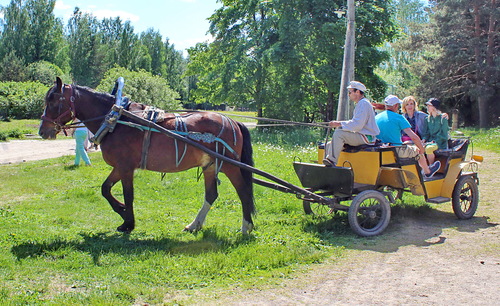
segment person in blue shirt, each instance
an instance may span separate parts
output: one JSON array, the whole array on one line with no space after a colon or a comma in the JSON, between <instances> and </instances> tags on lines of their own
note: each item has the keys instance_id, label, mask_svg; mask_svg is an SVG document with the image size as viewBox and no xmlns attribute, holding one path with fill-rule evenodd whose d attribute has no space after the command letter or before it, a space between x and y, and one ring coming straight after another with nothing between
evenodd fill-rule
<instances>
[{"instance_id":1,"label":"person in blue shirt","mask_svg":"<svg viewBox=\"0 0 500 306\"><path fill-rule=\"evenodd\" d=\"M399 157L404 158L415 158L418 162L423 171L426 178L432 177L439 169L441 165L439 161L436 162L429 167L426 159L424 155L425 149L419 136L412 131L411 126L407 119L402 116L399 112L401 101L397 96L389 95L384 99L386 110L375 117L376 123L380 129L380 133L377 137L382 143L397 147L396 151ZM403 145L401 135L402 135L402 131L412 139L414 145Z\"/></svg>"}]
</instances>

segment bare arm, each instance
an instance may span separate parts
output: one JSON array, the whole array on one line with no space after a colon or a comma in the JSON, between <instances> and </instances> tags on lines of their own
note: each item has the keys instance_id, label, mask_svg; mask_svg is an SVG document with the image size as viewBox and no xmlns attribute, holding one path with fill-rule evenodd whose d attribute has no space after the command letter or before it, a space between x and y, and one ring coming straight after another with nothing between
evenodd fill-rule
<instances>
[{"instance_id":1,"label":"bare arm","mask_svg":"<svg viewBox=\"0 0 500 306\"><path fill-rule=\"evenodd\" d=\"M420 154L422 154L426 151L425 150L423 146L422 141L419 136L412 131L411 128L407 128L403 130L411 139L415 145L419 148Z\"/></svg>"}]
</instances>

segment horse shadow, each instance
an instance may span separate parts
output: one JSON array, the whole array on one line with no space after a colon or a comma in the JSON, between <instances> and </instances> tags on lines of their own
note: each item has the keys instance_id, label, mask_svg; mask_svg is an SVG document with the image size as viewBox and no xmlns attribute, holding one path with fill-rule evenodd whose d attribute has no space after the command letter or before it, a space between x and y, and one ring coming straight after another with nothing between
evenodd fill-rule
<instances>
[{"instance_id":1,"label":"horse shadow","mask_svg":"<svg viewBox=\"0 0 500 306\"><path fill-rule=\"evenodd\" d=\"M409 246L428 247L441 244L446 243L446 235L442 232L446 229L451 228L459 232L468 233L473 233L485 229L500 226L500 224L490 222L488 216L477 216L467 220L459 220L453 213L440 210L427 205L418 207L401 204L391 207L391 220L388 227L381 235L373 237L361 237L354 234L350 228L347 217L347 213L343 212L337 212L329 219L323 218L316 223L312 220L308 222L304 228L307 231L316 231L321 239L335 245L343 245L347 248L361 250L369 250L384 253L396 252L400 247Z\"/></svg>"},{"instance_id":2,"label":"horse shadow","mask_svg":"<svg viewBox=\"0 0 500 306\"><path fill-rule=\"evenodd\" d=\"M95 265L101 265L101 257L108 254L129 255L138 255L151 252L162 252L169 255L174 255L181 254L191 256L195 256L208 253L223 251L236 246L247 244L254 240L253 236L240 235L232 239L227 239L221 238L214 230L206 229L202 232L203 238L190 241L183 241L166 237L160 238L151 238L143 239L142 237L132 238L129 234L105 232L97 233L81 233L79 234L82 239L69 241L62 238L50 241L34 242L26 242L13 246L11 249L12 254L19 260L30 258L42 257L63 258L69 250L90 254Z\"/></svg>"}]
</instances>

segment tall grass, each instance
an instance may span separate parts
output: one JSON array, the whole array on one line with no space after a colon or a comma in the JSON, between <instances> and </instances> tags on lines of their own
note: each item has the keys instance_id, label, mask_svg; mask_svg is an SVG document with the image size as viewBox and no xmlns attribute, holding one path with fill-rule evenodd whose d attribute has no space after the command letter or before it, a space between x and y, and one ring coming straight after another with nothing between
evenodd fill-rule
<instances>
[{"instance_id":1,"label":"tall grass","mask_svg":"<svg viewBox=\"0 0 500 306\"><path fill-rule=\"evenodd\" d=\"M471 137L473 141L474 147L492 151L500 154L500 126L495 128L487 129L469 128L461 129L460 132L464 133L464 135Z\"/></svg>"},{"instance_id":2,"label":"tall grass","mask_svg":"<svg viewBox=\"0 0 500 306\"><path fill-rule=\"evenodd\" d=\"M39 125L41 120L27 119L24 120L0 121L0 141L5 141L9 139L23 139L25 134L37 134Z\"/></svg>"}]
</instances>

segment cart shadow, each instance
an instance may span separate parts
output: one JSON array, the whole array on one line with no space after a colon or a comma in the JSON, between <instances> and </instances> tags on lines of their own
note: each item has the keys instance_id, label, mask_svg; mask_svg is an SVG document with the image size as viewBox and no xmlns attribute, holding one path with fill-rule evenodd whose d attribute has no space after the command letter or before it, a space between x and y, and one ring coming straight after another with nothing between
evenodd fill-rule
<instances>
[{"instance_id":1,"label":"cart shadow","mask_svg":"<svg viewBox=\"0 0 500 306\"><path fill-rule=\"evenodd\" d=\"M19 260L30 258L44 257L54 259L62 259L72 252L77 252L89 254L92 258L94 265L101 265L101 257L110 254L116 254L124 256L129 255L136 255L161 252L170 255L178 255L180 254L192 256L202 255L208 253L219 252L229 248L250 243L255 237L242 235L230 240L220 238L217 233L206 228L202 234L202 238L190 241L181 241L176 239L166 238L133 238L128 234L106 232L98 233L84 233L80 234L81 239L73 240L67 240L60 238L48 241L35 242L31 241L18 244L11 248L11 253Z\"/></svg>"},{"instance_id":2,"label":"cart shadow","mask_svg":"<svg viewBox=\"0 0 500 306\"><path fill-rule=\"evenodd\" d=\"M409 246L414 246L427 247L446 243L446 237L442 231L446 229L453 229L459 232L466 233L473 233L488 228L500 226L500 224L489 222L489 217L485 216L478 217L474 217L468 220L459 220L453 213L441 211L436 208L428 206L422 206L418 207L402 205L399 204L391 208L391 220L389 226L381 235L373 237L360 237L353 233L348 222L346 213L336 213L333 217L313 220L308 223L304 229L307 231L317 231L321 239L329 241L337 245L343 245L347 248L362 250L368 250L387 253L396 252L400 247Z\"/></svg>"}]
</instances>

